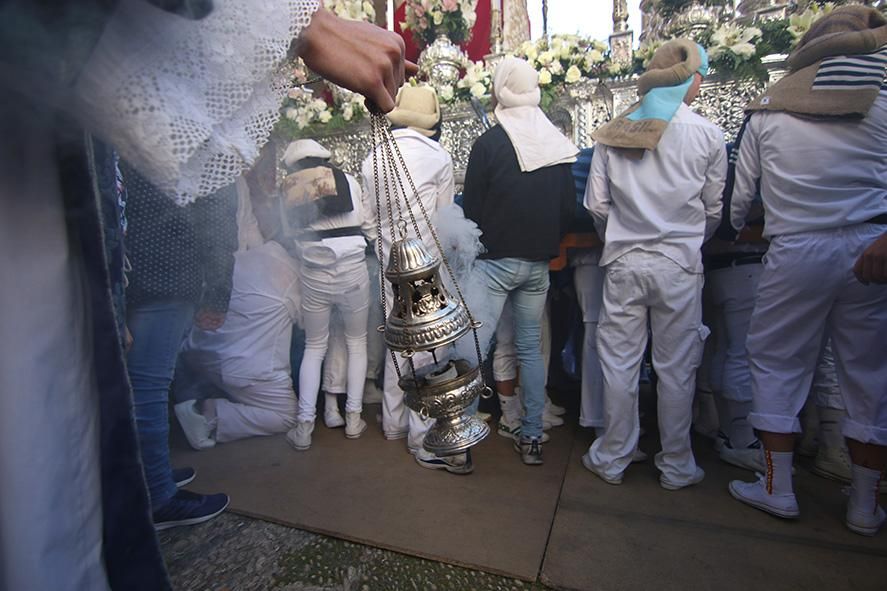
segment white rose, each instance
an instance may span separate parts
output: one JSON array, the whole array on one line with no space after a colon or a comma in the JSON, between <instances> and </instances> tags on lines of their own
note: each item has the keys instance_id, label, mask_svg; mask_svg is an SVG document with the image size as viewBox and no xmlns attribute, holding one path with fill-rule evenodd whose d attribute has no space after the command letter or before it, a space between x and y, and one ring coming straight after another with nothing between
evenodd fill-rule
<instances>
[{"instance_id":1,"label":"white rose","mask_svg":"<svg viewBox=\"0 0 887 591\"><path fill-rule=\"evenodd\" d=\"M602 62L604 58L603 54L599 50L593 49L586 54L586 59L591 61L593 63L597 63Z\"/></svg>"},{"instance_id":2,"label":"white rose","mask_svg":"<svg viewBox=\"0 0 887 591\"><path fill-rule=\"evenodd\" d=\"M348 103L343 106L342 114L345 121L349 121L353 118L354 112L353 107L351 103Z\"/></svg>"},{"instance_id":3,"label":"white rose","mask_svg":"<svg viewBox=\"0 0 887 591\"><path fill-rule=\"evenodd\" d=\"M565 81L570 84L577 82L582 78L582 74L578 67L572 64L567 70L565 78Z\"/></svg>"},{"instance_id":4,"label":"white rose","mask_svg":"<svg viewBox=\"0 0 887 591\"><path fill-rule=\"evenodd\" d=\"M553 75L557 75L563 73L563 67L560 61L555 60L551 63L548 68Z\"/></svg>"},{"instance_id":5,"label":"white rose","mask_svg":"<svg viewBox=\"0 0 887 591\"><path fill-rule=\"evenodd\" d=\"M548 65L553 61L555 57L554 53L550 50L546 50L539 54L538 58L538 62L543 65Z\"/></svg>"},{"instance_id":6,"label":"white rose","mask_svg":"<svg viewBox=\"0 0 887 591\"><path fill-rule=\"evenodd\" d=\"M284 112L284 116L288 119L292 120L296 120L299 114L299 111L295 108L287 108Z\"/></svg>"},{"instance_id":7,"label":"white rose","mask_svg":"<svg viewBox=\"0 0 887 591\"><path fill-rule=\"evenodd\" d=\"M547 85L552 82L552 78L551 74L547 69L543 68L539 73L539 85Z\"/></svg>"},{"instance_id":8,"label":"white rose","mask_svg":"<svg viewBox=\"0 0 887 591\"><path fill-rule=\"evenodd\" d=\"M474 97L479 98L487 94L486 88L483 84L478 82L470 88L470 92Z\"/></svg>"},{"instance_id":9,"label":"white rose","mask_svg":"<svg viewBox=\"0 0 887 591\"><path fill-rule=\"evenodd\" d=\"M300 129L310 126L310 116L304 113L301 113L296 120L297 127Z\"/></svg>"},{"instance_id":10,"label":"white rose","mask_svg":"<svg viewBox=\"0 0 887 591\"><path fill-rule=\"evenodd\" d=\"M749 58L755 54L755 47L750 43L738 43L740 44L733 45L730 49L736 54L745 58Z\"/></svg>"},{"instance_id":11,"label":"white rose","mask_svg":"<svg viewBox=\"0 0 887 591\"><path fill-rule=\"evenodd\" d=\"M454 96L454 88L450 85L442 85L438 92L440 99L447 102L453 100Z\"/></svg>"},{"instance_id":12,"label":"white rose","mask_svg":"<svg viewBox=\"0 0 887 591\"><path fill-rule=\"evenodd\" d=\"M433 21L435 25L441 25L443 21L443 14L440 12L434 12L432 16L433 16Z\"/></svg>"}]
</instances>

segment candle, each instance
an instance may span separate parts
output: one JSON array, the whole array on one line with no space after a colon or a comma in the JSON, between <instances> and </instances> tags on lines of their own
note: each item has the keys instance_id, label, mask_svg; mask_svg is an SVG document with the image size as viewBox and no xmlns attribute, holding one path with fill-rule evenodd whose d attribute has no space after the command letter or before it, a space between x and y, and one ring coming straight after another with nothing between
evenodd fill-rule
<instances>
[{"instance_id":1,"label":"candle","mask_svg":"<svg viewBox=\"0 0 887 591\"><path fill-rule=\"evenodd\" d=\"M491 11L500 11L501 13L501 4L502 4L501 0L491 0Z\"/></svg>"}]
</instances>

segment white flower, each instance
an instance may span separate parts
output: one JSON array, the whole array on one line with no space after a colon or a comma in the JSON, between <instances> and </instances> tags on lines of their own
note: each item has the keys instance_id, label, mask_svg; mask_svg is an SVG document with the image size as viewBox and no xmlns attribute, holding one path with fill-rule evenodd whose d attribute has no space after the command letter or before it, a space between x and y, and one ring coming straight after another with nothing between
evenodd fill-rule
<instances>
[{"instance_id":1,"label":"white flower","mask_svg":"<svg viewBox=\"0 0 887 591\"><path fill-rule=\"evenodd\" d=\"M309 126L311 121L311 118L309 114L302 112L296 119L296 124L299 129L303 129Z\"/></svg>"},{"instance_id":2,"label":"white flower","mask_svg":"<svg viewBox=\"0 0 887 591\"><path fill-rule=\"evenodd\" d=\"M486 87L482 83L478 82L470 88L470 92L474 97L479 98L487 94Z\"/></svg>"},{"instance_id":3,"label":"white flower","mask_svg":"<svg viewBox=\"0 0 887 591\"><path fill-rule=\"evenodd\" d=\"M432 15L433 21L435 25L441 25L443 21L443 13L439 12L434 12Z\"/></svg>"},{"instance_id":4,"label":"white flower","mask_svg":"<svg viewBox=\"0 0 887 591\"><path fill-rule=\"evenodd\" d=\"M313 99L310 104L310 107L314 110L319 113L322 111L327 109L327 102L322 99Z\"/></svg>"},{"instance_id":5,"label":"white flower","mask_svg":"<svg viewBox=\"0 0 887 591\"><path fill-rule=\"evenodd\" d=\"M550 64L555 58L555 54L550 50L546 50L539 54L538 59L539 64L544 66Z\"/></svg>"},{"instance_id":6,"label":"white flower","mask_svg":"<svg viewBox=\"0 0 887 591\"><path fill-rule=\"evenodd\" d=\"M343 106L342 113L343 117L345 121L349 121L353 118L354 114L354 109L352 103L347 103Z\"/></svg>"},{"instance_id":7,"label":"white flower","mask_svg":"<svg viewBox=\"0 0 887 591\"><path fill-rule=\"evenodd\" d=\"M539 85L547 85L551 83L552 79L551 73L548 69L544 68L539 72Z\"/></svg>"},{"instance_id":8,"label":"white flower","mask_svg":"<svg viewBox=\"0 0 887 591\"><path fill-rule=\"evenodd\" d=\"M296 120L299 115L298 109L290 107L290 108L285 109L284 114L285 117L290 120Z\"/></svg>"},{"instance_id":9,"label":"white flower","mask_svg":"<svg viewBox=\"0 0 887 591\"><path fill-rule=\"evenodd\" d=\"M332 113L328 110L323 110L319 115L319 120L324 124L329 122L332 118Z\"/></svg>"},{"instance_id":10,"label":"white flower","mask_svg":"<svg viewBox=\"0 0 887 591\"><path fill-rule=\"evenodd\" d=\"M560 61L555 60L548 67L548 69L552 75L558 75L563 73L563 67Z\"/></svg>"},{"instance_id":11,"label":"white flower","mask_svg":"<svg viewBox=\"0 0 887 591\"><path fill-rule=\"evenodd\" d=\"M580 70L577 66L573 65L568 68L566 72L565 81L570 84L577 82L582 78L582 74Z\"/></svg>"},{"instance_id":12,"label":"white flower","mask_svg":"<svg viewBox=\"0 0 887 591\"><path fill-rule=\"evenodd\" d=\"M747 59L755 55L756 51L755 46L750 43L740 43L730 47L731 51L740 56Z\"/></svg>"},{"instance_id":13,"label":"white flower","mask_svg":"<svg viewBox=\"0 0 887 591\"><path fill-rule=\"evenodd\" d=\"M600 50L593 49L586 54L586 61L590 61L592 63L599 63L604 60L604 56Z\"/></svg>"},{"instance_id":14,"label":"white flower","mask_svg":"<svg viewBox=\"0 0 887 591\"><path fill-rule=\"evenodd\" d=\"M452 101L454 97L454 89L452 85L443 85L438 89L438 93L439 97L442 101L447 102Z\"/></svg>"}]
</instances>

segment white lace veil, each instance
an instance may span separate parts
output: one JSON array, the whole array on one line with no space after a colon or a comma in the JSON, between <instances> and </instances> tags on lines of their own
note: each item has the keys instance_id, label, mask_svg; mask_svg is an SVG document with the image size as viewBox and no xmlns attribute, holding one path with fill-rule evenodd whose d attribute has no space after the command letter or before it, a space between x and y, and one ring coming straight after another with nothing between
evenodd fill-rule
<instances>
[{"instance_id":1,"label":"white lace veil","mask_svg":"<svg viewBox=\"0 0 887 591\"><path fill-rule=\"evenodd\" d=\"M139 0L122 0L77 81L74 108L85 127L114 146L121 155L157 186L182 205L229 185L254 162L279 116L279 108L288 85L287 75L280 70L293 39L309 24L320 0L214 0L214 10L203 20L186 20Z\"/></svg>"}]
</instances>

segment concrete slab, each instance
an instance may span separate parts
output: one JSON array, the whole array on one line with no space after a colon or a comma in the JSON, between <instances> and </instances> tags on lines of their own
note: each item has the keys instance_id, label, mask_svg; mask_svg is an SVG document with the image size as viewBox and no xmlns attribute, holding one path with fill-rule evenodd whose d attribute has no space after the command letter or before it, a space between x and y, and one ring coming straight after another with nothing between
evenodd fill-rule
<instances>
[{"instance_id":1,"label":"concrete slab","mask_svg":"<svg viewBox=\"0 0 887 591\"><path fill-rule=\"evenodd\" d=\"M542 582L559 588L580 590L657 589L708 589L719 591L760 589L887 589L887 534L868 539L848 531L842 522L846 499L839 484L826 481L800 467L795 480L802 516L797 522L782 521L732 499L726 489L730 479L754 479L752 473L720 463L707 439L694 440L697 460L707 473L702 484L672 493L661 488L651 458L659 448L655 432L641 439L641 448L651 456L647 463L631 465L621 486L608 485L583 468L579 460L593 437L580 429L573 450L543 566Z\"/></svg>"},{"instance_id":2,"label":"concrete slab","mask_svg":"<svg viewBox=\"0 0 887 591\"><path fill-rule=\"evenodd\" d=\"M282 436L239 441L200 452L191 451L178 437L173 442L173 464L178 466L191 465L199 474L190 489L200 492L227 492L231 497L232 511L357 542L530 581L538 576L572 444L571 427L552 430L552 441L544 447L545 463L542 467L524 467L509 440L493 433L474 450L475 473L466 477L420 468L406 450L405 441L385 441L373 419L379 406L368 406L364 414L371 426L361 439L346 440L342 429L328 430L318 421L311 450L299 453L289 447Z\"/></svg>"}]
</instances>

